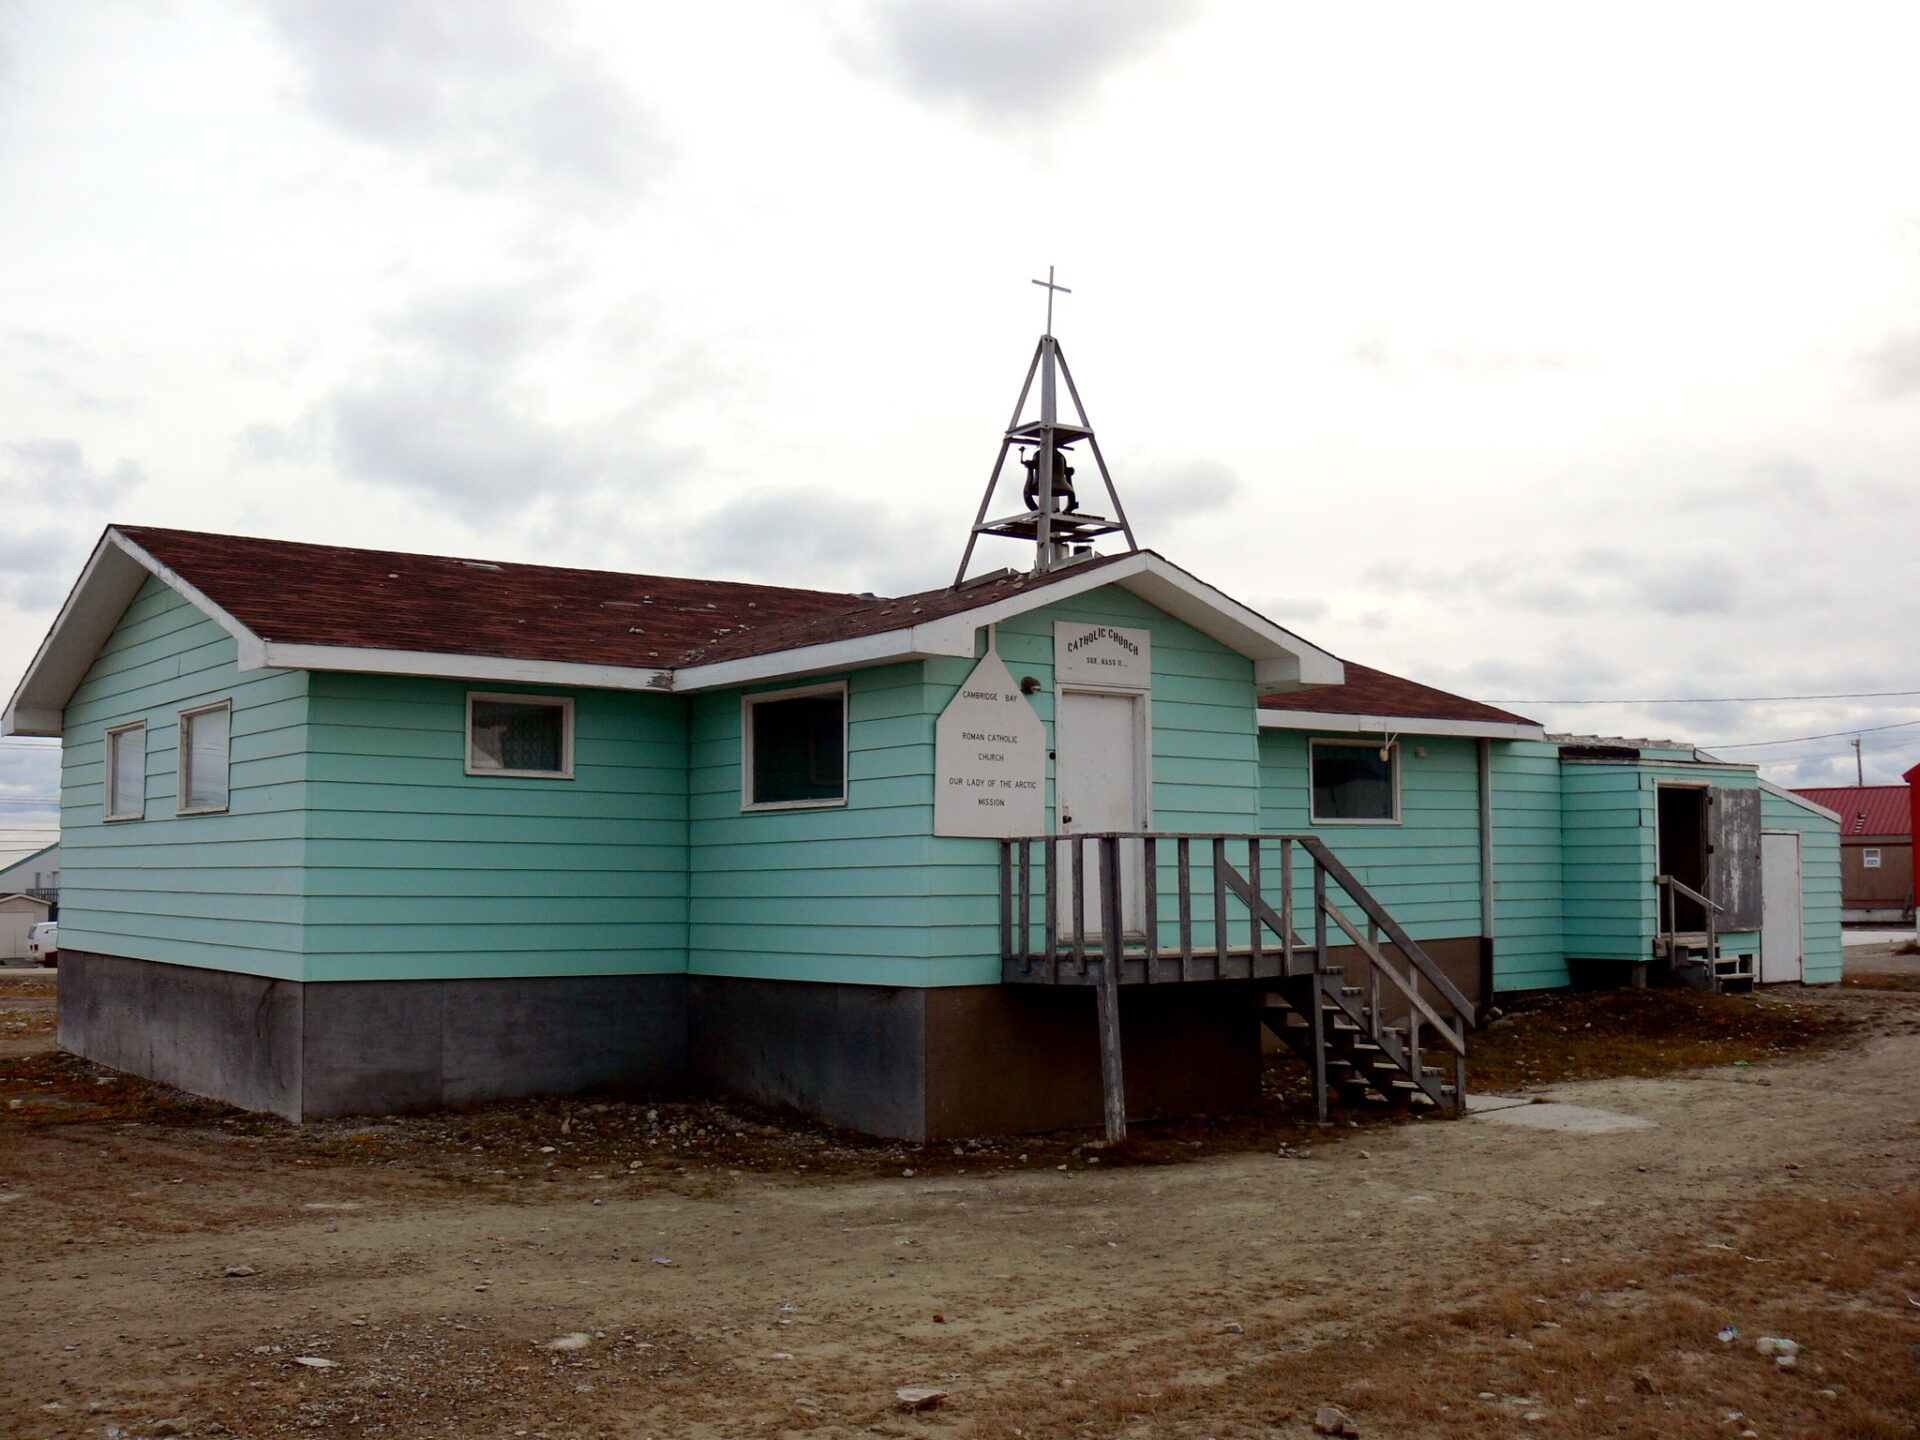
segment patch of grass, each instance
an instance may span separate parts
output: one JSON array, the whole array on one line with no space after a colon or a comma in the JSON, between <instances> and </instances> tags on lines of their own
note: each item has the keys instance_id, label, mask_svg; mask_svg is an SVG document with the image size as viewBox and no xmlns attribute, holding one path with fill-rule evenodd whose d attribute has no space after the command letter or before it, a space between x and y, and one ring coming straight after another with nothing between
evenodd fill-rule
<instances>
[{"instance_id":1,"label":"patch of grass","mask_svg":"<svg viewBox=\"0 0 1920 1440\"><path fill-rule=\"evenodd\" d=\"M1765 997L1705 994L1680 987L1547 994L1518 1001L1507 1016L1475 1031L1469 1041L1469 1088L1496 1091L1584 1079L1660 1075L1680 1070L1769 1060L1838 1043L1856 1030L1856 1020L1827 1006Z\"/></svg>"},{"instance_id":2,"label":"patch of grass","mask_svg":"<svg viewBox=\"0 0 1920 1440\"><path fill-rule=\"evenodd\" d=\"M1245 1342L1252 1355L1199 1384L1147 1384L1135 1357L1098 1361L1077 1369L1070 1391L1041 1378L1000 1386L990 1408L960 1430L970 1440L1015 1440L1087 1432L1187 1435L1307 1435L1317 1404L1337 1403L1365 1434L1456 1440L1523 1434L1534 1440L1586 1440L1601 1434L1644 1440L1739 1434L1830 1440L1912 1440L1920 1410L1920 1371L1913 1363L1916 1322L1907 1296L1920 1289L1920 1194L1840 1191L1800 1193L1756 1206L1707 1237L1690 1228L1662 1239L1651 1257L1510 1269L1476 1293L1410 1291L1404 1306L1330 1329L1250 1319ZM1789 1337L1805 1349L1786 1369L1755 1349L1761 1336ZM1716 1336L1729 1323L1741 1333L1728 1343Z\"/></svg>"},{"instance_id":3,"label":"patch of grass","mask_svg":"<svg viewBox=\"0 0 1920 1440\"><path fill-rule=\"evenodd\" d=\"M1920 993L1920 974L1910 974L1868 971L1845 975L1840 984L1846 988L1915 993Z\"/></svg>"}]
</instances>

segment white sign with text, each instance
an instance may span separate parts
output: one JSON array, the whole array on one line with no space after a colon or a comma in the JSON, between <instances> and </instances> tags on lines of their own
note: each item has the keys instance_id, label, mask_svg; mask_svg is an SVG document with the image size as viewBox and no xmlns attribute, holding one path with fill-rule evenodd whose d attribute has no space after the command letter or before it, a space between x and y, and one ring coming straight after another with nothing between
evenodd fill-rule
<instances>
[{"instance_id":1,"label":"white sign with text","mask_svg":"<svg viewBox=\"0 0 1920 1440\"><path fill-rule=\"evenodd\" d=\"M1151 687L1150 632L1144 629L1060 622L1054 624L1055 644L1055 687L1088 685L1147 692Z\"/></svg>"},{"instance_id":2,"label":"white sign with text","mask_svg":"<svg viewBox=\"0 0 1920 1440\"><path fill-rule=\"evenodd\" d=\"M1044 834L1047 742L1045 727L997 652L987 652L937 720L935 767L935 835L943 836L1009 837Z\"/></svg>"}]
</instances>

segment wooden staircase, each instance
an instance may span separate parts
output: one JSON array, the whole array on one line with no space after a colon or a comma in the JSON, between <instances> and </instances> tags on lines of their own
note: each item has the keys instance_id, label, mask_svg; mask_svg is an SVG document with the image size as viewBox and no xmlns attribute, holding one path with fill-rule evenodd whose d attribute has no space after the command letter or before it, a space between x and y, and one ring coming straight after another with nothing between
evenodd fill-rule
<instances>
[{"instance_id":1,"label":"wooden staircase","mask_svg":"<svg viewBox=\"0 0 1920 1440\"><path fill-rule=\"evenodd\" d=\"M1463 1066L1428 1065L1420 1038L1421 1024L1394 1023L1378 1010L1378 1000L1367 987L1346 984L1343 966L1326 966L1317 975L1293 982L1272 993L1261 1013L1262 1023L1318 1076L1324 1075L1324 1098L1316 1086L1316 1108L1325 1116L1326 1102L1456 1110L1462 1109L1464 1088Z\"/></svg>"},{"instance_id":2,"label":"wooden staircase","mask_svg":"<svg viewBox=\"0 0 1920 1440\"><path fill-rule=\"evenodd\" d=\"M1477 1018L1475 1008L1319 837L1310 835L1103 833L1012 838L1002 842L1000 918L1003 984L1085 985L1097 993L1107 1132L1116 1141L1126 1134L1117 995L1122 987L1255 981L1267 994L1260 1020L1309 1065L1317 1118L1326 1121L1333 1099L1464 1111L1466 1034ZM1349 983L1346 966L1330 962L1336 930L1365 983Z\"/></svg>"}]
</instances>

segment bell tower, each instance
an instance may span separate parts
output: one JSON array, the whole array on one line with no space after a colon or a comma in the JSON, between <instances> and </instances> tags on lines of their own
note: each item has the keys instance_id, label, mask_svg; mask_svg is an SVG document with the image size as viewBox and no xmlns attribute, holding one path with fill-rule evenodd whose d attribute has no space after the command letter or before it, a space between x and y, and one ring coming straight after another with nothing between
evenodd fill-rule
<instances>
[{"instance_id":1,"label":"bell tower","mask_svg":"<svg viewBox=\"0 0 1920 1440\"><path fill-rule=\"evenodd\" d=\"M1096 538L1117 532L1124 535L1129 552L1138 548L1063 353L1052 331L1053 294L1072 292L1054 282L1052 266L1047 279L1031 282L1047 289L1047 325L1035 351L999 451L955 577L954 589L963 583L979 537L991 535L1031 542L1035 546L1032 573L1038 575L1090 556ZM1085 511L1074 483L1076 448L1084 443L1102 482L1115 519ZM1009 451L1016 451L1025 478L1020 492L1024 509L991 520L988 515L1006 472ZM1063 419L1059 412L1059 388L1063 384L1075 418ZM1038 416L1024 420L1038 378Z\"/></svg>"}]
</instances>

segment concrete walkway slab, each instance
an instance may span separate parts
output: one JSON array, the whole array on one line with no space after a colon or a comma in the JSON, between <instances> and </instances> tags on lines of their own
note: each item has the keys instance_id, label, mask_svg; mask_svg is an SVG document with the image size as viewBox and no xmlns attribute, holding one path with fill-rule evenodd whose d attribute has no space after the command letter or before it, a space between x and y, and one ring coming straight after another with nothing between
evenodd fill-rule
<instances>
[{"instance_id":1,"label":"concrete walkway slab","mask_svg":"<svg viewBox=\"0 0 1920 1440\"><path fill-rule=\"evenodd\" d=\"M1622 1113L1557 1102L1541 1103L1516 1103L1482 1109L1477 1115L1493 1122L1569 1134L1598 1134L1652 1127L1655 1122ZM1474 1110L1470 1098L1469 1111Z\"/></svg>"}]
</instances>

